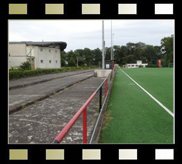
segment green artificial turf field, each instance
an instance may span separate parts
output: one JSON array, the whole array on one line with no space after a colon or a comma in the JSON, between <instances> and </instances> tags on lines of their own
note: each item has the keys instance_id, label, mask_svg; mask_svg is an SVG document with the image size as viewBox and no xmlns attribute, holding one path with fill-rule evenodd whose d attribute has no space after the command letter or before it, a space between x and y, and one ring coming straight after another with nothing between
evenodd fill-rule
<instances>
[{"instance_id":1,"label":"green artificial turf field","mask_svg":"<svg viewBox=\"0 0 182 164\"><path fill-rule=\"evenodd\" d=\"M111 93L111 95L106 114L106 119L105 124L101 132L100 143L160 143L158 144L167 143L173 143L173 117L168 113L148 95L130 79L119 69L117 69ZM121 69L126 73L134 80L146 90L166 107L173 112L173 68L138 68L134 69Z\"/></svg>"}]
</instances>

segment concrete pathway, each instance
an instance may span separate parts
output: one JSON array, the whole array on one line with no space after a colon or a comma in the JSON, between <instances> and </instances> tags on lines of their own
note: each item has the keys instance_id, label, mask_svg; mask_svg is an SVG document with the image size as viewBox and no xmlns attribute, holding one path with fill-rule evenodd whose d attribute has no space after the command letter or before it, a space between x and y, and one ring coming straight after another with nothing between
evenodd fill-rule
<instances>
[{"instance_id":1,"label":"concrete pathway","mask_svg":"<svg viewBox=\"0 0 182 164\"><path fill-rule=\"evenodd\" d=\"M74 85L69 88L64 90L41 101L39 101L32 105L10 115L9 116L9 143L52 143L54 139L57 135L62 129L70 120L86 101L102 82L104 80L101 78L93 77ZM95 98L91 102L87 109L87 115L88 141L90 136L98 114L99 102L99 95L97 94ZM82 115L66 136L62 143L82 143ZM35 98L37 94L41 95L41 87L43 87L47 90L52 83L53 86L60 83L59 88L62 82L57 79L53 85L53 81L48 82L48 84L43 85L39 84L34 91L38 90L36 94L34 92ZM65 83L69 83L72 80L76 79L78 76L83 78L91 75L87 73L88 74L75 76L71 79L68 79L72 77L64 78Z\"/></svg>"},{"instance_id":2,"label":"concrete pathway","mask_svg":"<svg viewBox=\"0 0 182 164\"><path fill-rule=\"evenodd\" d=\"M77 71L65 72L50 74L42 75L31 77L24 78L12 80L9 81L9 88L10 90L13 89L26 86L29 85L37 84L38 83L45 82L59 78L61 78L65 77L79 74L89 72L93 72L93 69L88 69L90 70L81 70Z\"/></svg>"},{"instance_id":3,"label":"concrete pathway","mask_svg":"<svg viewBox=\"0 0 182 164\"><path fill-rule=\"evenodd\" d=\"M69 76L62 78L57 78L57 79L45 82L20 88L13 89L9 91L9 112L10 114L16 111L21 109L30 104L34 103L39 100L41 100L47 97L72 85L86 79L91 77L94 75L93 71L89 72L88 72L80 74Z\"/></svg>"}]
</instances>

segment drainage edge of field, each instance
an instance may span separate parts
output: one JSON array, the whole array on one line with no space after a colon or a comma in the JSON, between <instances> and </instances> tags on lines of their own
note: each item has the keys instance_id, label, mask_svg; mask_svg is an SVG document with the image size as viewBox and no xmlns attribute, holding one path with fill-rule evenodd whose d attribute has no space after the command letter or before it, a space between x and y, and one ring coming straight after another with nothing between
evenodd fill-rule
<instances>
[{"instance_id":1,"label":"drainage edge of field","mask_svg":"<svg viewBox=\"0 0 182 164\"><path fill-rule=\"evenodd\" d=\"M76 84L77 84L88 79L92 77L94 77L94 75L92 75L88 77L78 81L74 83L68 85L60 89L49 94L45 96L42 96L42 97L32 101L25 104L21 104L21 105L13 109L9 110L9 115L10 115L18 111L22 110L27 107L38 102L39 101L41 101L51 96L56 94L57 93L61 91L65 91L64 90L69 88L75 85Z\"/></svg>"}]
</instances>

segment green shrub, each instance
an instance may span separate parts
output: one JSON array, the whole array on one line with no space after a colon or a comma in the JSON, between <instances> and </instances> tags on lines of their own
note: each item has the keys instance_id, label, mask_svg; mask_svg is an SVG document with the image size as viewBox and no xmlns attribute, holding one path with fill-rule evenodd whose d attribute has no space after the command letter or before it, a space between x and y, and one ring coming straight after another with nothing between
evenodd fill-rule
<instances>
[{"instance_id":1,"label":"green shrub","mask_svg":"<svg viewBox=\"0 0 182 164\"><path fill-rule=\"evenodd\" d=\"M20 66L21 69L24 70L31 70L31 64L27 61L28 62L23 62Z\"/></svg>"},{"instance_id":2,"label":"green shrub","mask_svg":"<svg viewBox=\"0 0 182 164\"><path fill-rule=\"evenodd\" d=\"M19 78L23 77L22 71L10 71L9 74L9 79L12 79Z\"/></svg>"},{"instance_id":3,"label":"green shrub","mask_svg":"<svg viewBox=\"0 0 182 164\"><path fill-rule=\"evenodd\" d=\"M8 70L11 71L19 71L19 68L17 67L10 66L12 67Z\"/></svg>"},{"instance_id":4,"label":"green shrub","mask_svg":"<svg viewBox=\"0 0 182 164\"><path fill-rule=\"evenodd\" d=\"M149 67L147 68L152 67L159 67L155 64L150 63L145 67Z\"/></svg>"},{"instance_id":5,"label":"green shrub","mask_svg":"<svg viewBox=\"0 0 182 164\"><path fill-rule=\"evenodd\" d=\"M87 64L85 63L81 66L83 67L87 67Z\"/></svg>"}]
</instances>

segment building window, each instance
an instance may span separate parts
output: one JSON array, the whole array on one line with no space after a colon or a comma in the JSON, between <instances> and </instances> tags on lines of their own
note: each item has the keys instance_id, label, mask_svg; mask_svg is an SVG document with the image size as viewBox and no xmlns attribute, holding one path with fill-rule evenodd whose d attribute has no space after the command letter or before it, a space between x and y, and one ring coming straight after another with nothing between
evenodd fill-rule
<instances>
[{"instance_id":1,"label":"building window","mask_svg":"<svg viewBox=\"0 0 182 164\"><path fill-rule=\"evenodd\" d=\"M49 63L51 63L51 60L49 60Z\"/></svg>"},{"instance_id":2,"label":"building window","mask_svg":"<svg viewBox=\"0 0 182 164\"><path fill-rule=\"evenodd\" d=\"M57 50L55 50L55 53L57 53Z\"/></svg>"},{"instance_id":3,"label":"building window","mask_svg":"<svg viewBox=\"0 0 182 164\"><path fill-rule=\"evenodd\" d=\"M43 63L43 60L41 60L41 63Z\"/></svg>"},{"instance_id":4,"label":"building window","mask_svg":"<svg viewBox=\"0 0 182 164\"><path fill-rule=\"evenodd\" d=\"M41 49L40 47L40 51L43 51L42 47Z\"/></svg>"}]
</instances>

